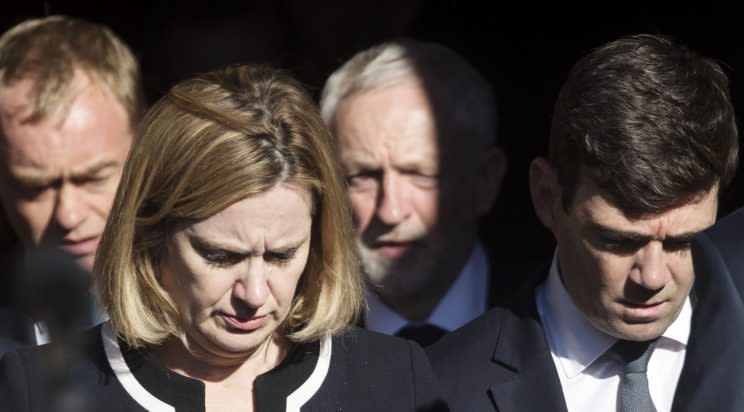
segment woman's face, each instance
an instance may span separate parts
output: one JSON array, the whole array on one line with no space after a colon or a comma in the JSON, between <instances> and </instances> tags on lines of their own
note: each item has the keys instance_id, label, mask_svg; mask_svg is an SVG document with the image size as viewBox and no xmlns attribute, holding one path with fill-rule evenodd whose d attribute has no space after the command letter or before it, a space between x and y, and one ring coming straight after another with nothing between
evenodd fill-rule
<instances>
[{"instance_id":1,"label":"woman's face","mask_svg":"<svg viewBox=\"0 0 744 412\"><path fill-rule=\"evenodd\" d=\"M307 262L311 238L311 197L308 192L286 184L282 184L263 194L241 200L209 218L181 229L169 239L165 256L160 267L163 286L173 298L182 316L189 339L208 356L223 358L241 358L269 344L272 334L287 316L301 275Z\"/></svg>"}]
</instances>

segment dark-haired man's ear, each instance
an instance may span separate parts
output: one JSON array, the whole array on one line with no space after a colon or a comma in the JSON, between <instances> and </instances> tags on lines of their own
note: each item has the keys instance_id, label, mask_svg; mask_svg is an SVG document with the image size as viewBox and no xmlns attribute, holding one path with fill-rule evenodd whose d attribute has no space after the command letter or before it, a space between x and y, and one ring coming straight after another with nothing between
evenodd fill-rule
<instances>
[{"instance_id":1,"label":"dark-haired man's ear","mask_svg":"<svg viewBox=\"0 0 744 412\"><path fill-rule=\"evenodd\" d=\"M483 216L489 212L493 206L499 194L507 167L507 159L503 150L497 146L489 149L478 173L476 209L478 216Z\"/></svg>"},{"instance_id":2,"label":"dark-haired man's ear","mask_svg":"<svg viewBox=\"0 0 744 412\"><path fill-rule=\"evenodd\" d=\"M537 216L540 220L549 230L553 231L555 223L555 214L558 207L560 207L561 195L561 188L558 181L556 172L547 159L540 157L533 159L530 165L529 176L530 190L532 202Z\"/></svg>"}]
</instances>

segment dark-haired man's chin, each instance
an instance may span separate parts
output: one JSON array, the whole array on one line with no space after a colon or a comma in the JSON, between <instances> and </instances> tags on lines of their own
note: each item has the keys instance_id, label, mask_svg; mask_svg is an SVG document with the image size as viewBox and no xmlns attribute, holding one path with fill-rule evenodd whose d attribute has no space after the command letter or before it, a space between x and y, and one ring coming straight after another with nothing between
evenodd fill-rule
<instances>
[{"instance_id":1,"label":"dark-haired man's chin","mask_svg":"<svg viewBox=\"0 0 744 412\"><path fill-rule=\"evenodd\" d=\"M645 341L655 339L662 335L666 330L670 324L666 318L662 318L651 321L647 319L628 319L623 321L622 325L615 330L613 334L616 337L620 339L635 341Z\"/></svg>"}]
</instances>

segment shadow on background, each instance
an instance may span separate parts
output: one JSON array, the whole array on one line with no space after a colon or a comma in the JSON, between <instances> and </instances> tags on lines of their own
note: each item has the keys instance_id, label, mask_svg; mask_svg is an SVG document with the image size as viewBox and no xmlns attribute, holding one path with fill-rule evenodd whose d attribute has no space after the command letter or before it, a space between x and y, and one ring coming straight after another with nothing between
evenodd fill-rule
<instances>
[{"instance_id":1,"label":"shadow on background","mask_svg":"<svg viewBox=\"0 0 744 412\"><path fill-rule=\"evenodd\" d=\"M703 54L723 62L732 80L732 95L741 115L744 111L744 56L738 41L744 37L744 29L730 4L712 2L694 5L636 5L627 1L573 9L564 5L541 6L533 4L486 12L479 2L405 0L361 1L330 0L308 1L299 0L247 1L230 4L212 1L196 7L177 2L153 1L112 1L103 6L94 2L45 1L6 3L0 21L2 32L23 19L50 14L65 14L107 24L128 43L140 59L148 101L153 102L179 80L224 65L242 63L266 63L290 69L317 97L326 77L353 53L379 42L402 36L439 42L451 48L473 63L494 85L500 111L499 140L508 155L509 166L496 207L483 221L482 236L488 247L499 254L549 260L554 240L535 218L529 199L527 172L530 158L545 153L553 103L571 65L591 49L623 35L643 32L665 34ZM721 199L720 216L726 215L744 202L744 178L740 175Z\"/></svg>"}]
</instances>

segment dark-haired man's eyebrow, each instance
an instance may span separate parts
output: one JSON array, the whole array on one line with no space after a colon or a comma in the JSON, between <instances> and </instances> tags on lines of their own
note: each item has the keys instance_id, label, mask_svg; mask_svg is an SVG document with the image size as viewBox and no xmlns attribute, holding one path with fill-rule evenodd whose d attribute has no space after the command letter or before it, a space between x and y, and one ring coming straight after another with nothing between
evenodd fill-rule
<instances>
[{"instance_id":1,"label":"dark-haired man's eyebrow","mask_svg":"<svg viewBox=\"0 0 744 412\"><path fill-rule=\"evenodd\" d=\"M595 223L591 223L590 228L594 233L603 238L614 241L620 241L638 243L646 243L652 240L654 238L648 235L635 232L625 231L614 229Z\"/></svg>"},{"instance_id":2,"label":"dark-haired man's eyebrow","mask_svg":"<svg viewBox=\"0 0 744 412\"><path fill-rule=\"evenodd\" d=\"M656 238L653 236L647 235L634 232L618 230L601 225L602 224L592 223L590 227L594 233L605 239L616 241L622 241L638 243L646 243ZM682 243L691 242L694 236L700 232L698 231L689 231L673 235L668 235L661 239L657 239L663 242L674 243Z\"/></svg>"},{"instance_id":3,"label":"dark-haired man's eyebrow","mask_svg":"<svg viewBox=\"0 0 744 412\"><path fill-rule=\"evenodd\" d=\"M699 231L696 231L692 232L687 232L675 235L666 236L663 240L666 242L666 241L678 243L691 242L695 235L696 235L700 232Z\"/></svg>"}]
</instances>

